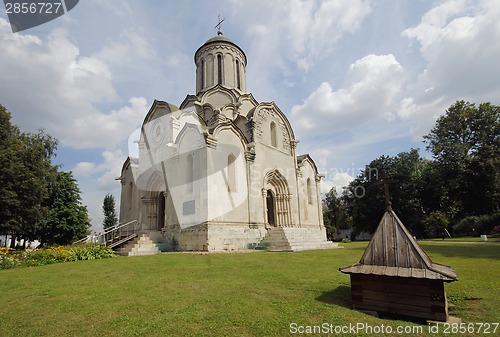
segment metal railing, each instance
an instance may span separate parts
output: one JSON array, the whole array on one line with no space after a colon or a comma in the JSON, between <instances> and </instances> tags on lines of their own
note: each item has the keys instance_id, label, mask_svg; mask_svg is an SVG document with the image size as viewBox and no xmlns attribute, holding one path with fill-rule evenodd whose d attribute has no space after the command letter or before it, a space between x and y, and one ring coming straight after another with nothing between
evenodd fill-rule
<instances>
[{"instance_id":1,"label":"metal railing","mask_svg":"<svg viewBox=\"0 0 500 337\"><path fill-rule=\"evenodd\" d=\"M130 237L135 234L141 229L137 220L132 220L132 221L125 223L118 224L107 229L99 232L90 234L86 237L74 242L74 244L85 242L89 242L94 244L98 244L106 246L112 244L114 239L122 237Z\"/></svg>"}]
</instances>

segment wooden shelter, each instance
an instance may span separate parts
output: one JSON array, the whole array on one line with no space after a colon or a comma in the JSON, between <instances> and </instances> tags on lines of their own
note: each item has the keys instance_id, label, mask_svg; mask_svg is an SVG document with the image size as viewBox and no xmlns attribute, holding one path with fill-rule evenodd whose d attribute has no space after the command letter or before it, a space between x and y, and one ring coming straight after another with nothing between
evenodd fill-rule
<instances>
[{"instance_id":1,"label":"wooden shelter","mask_svg":"<svg viewBox=\"0 0 500 337\"><path fill-rule=\"evenodd\" d=\"M457 281L457 275L451 267L433 263L399 219L388 202L387 210L383 216L373 237L359 262L350 266L339 268L342 273L350 274L351 282L352 304L355 309L382 312L438 321L448 321L448 306L443 282Z\"/></svg>"}]
</instances>

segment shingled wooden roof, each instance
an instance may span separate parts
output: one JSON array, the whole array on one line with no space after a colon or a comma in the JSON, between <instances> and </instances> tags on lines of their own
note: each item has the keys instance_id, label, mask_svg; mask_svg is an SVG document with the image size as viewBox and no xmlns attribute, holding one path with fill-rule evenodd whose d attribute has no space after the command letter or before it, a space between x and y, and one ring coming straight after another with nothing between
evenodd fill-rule
<instances>
[{"instance_id":1,"label":"shingled wooden roof","mask_svg":"<svg viewBox=\"0 0 500 337\"><path fill-rule=\"evenodd\" d=\"M450 267L432 262L428 256L421 248L413 237L402 223L390 206L383 216L372 238L359 263L350 266L339 268L340 271L347 274L367 274L391 276L421 278L442 280L448 282L457 281L457 276L454 270Z\"/></svg>"}]
</instances>

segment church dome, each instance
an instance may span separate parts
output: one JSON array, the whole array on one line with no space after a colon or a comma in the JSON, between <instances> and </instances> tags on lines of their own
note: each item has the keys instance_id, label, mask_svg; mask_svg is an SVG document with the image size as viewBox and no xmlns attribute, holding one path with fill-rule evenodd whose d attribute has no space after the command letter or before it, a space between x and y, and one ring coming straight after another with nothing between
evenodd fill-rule
<instances>
[{"instance_id":1,"label":"church dome","mask_svg":"<svg viewBox=\"0 0 500 337\"><path fill-rule=\"evenodd\" d=\"M216 85L221 85L227 88L236 89L242 92L246 92L246 67L247 61L246 56L242 49L228 38L224 36L219 31L218 35L207 40L196 52L194 56L194 60L196 65L196 89L198 93Z\"/></svg>"}]
</instances>

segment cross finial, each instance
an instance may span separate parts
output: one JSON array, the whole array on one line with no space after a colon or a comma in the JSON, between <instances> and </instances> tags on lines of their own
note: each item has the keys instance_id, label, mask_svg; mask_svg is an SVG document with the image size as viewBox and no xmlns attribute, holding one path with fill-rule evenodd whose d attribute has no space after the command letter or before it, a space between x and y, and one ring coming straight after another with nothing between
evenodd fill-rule
<instances>
[{"instance_id":1,"label":"cross finial","mask_svg":"<svg viewBox=\"0 0 500 337\"><path fill-rule=\"evenodd\" d=\"M215 25L214 29L217 29L217 35L222 36L220 35L224 35L223 34L221 30L221 26L222 22L226 19L225 18L221 20L220 15L219 13L218 18L218 22L216 26Z\"/></svg>"}]
</instances>

